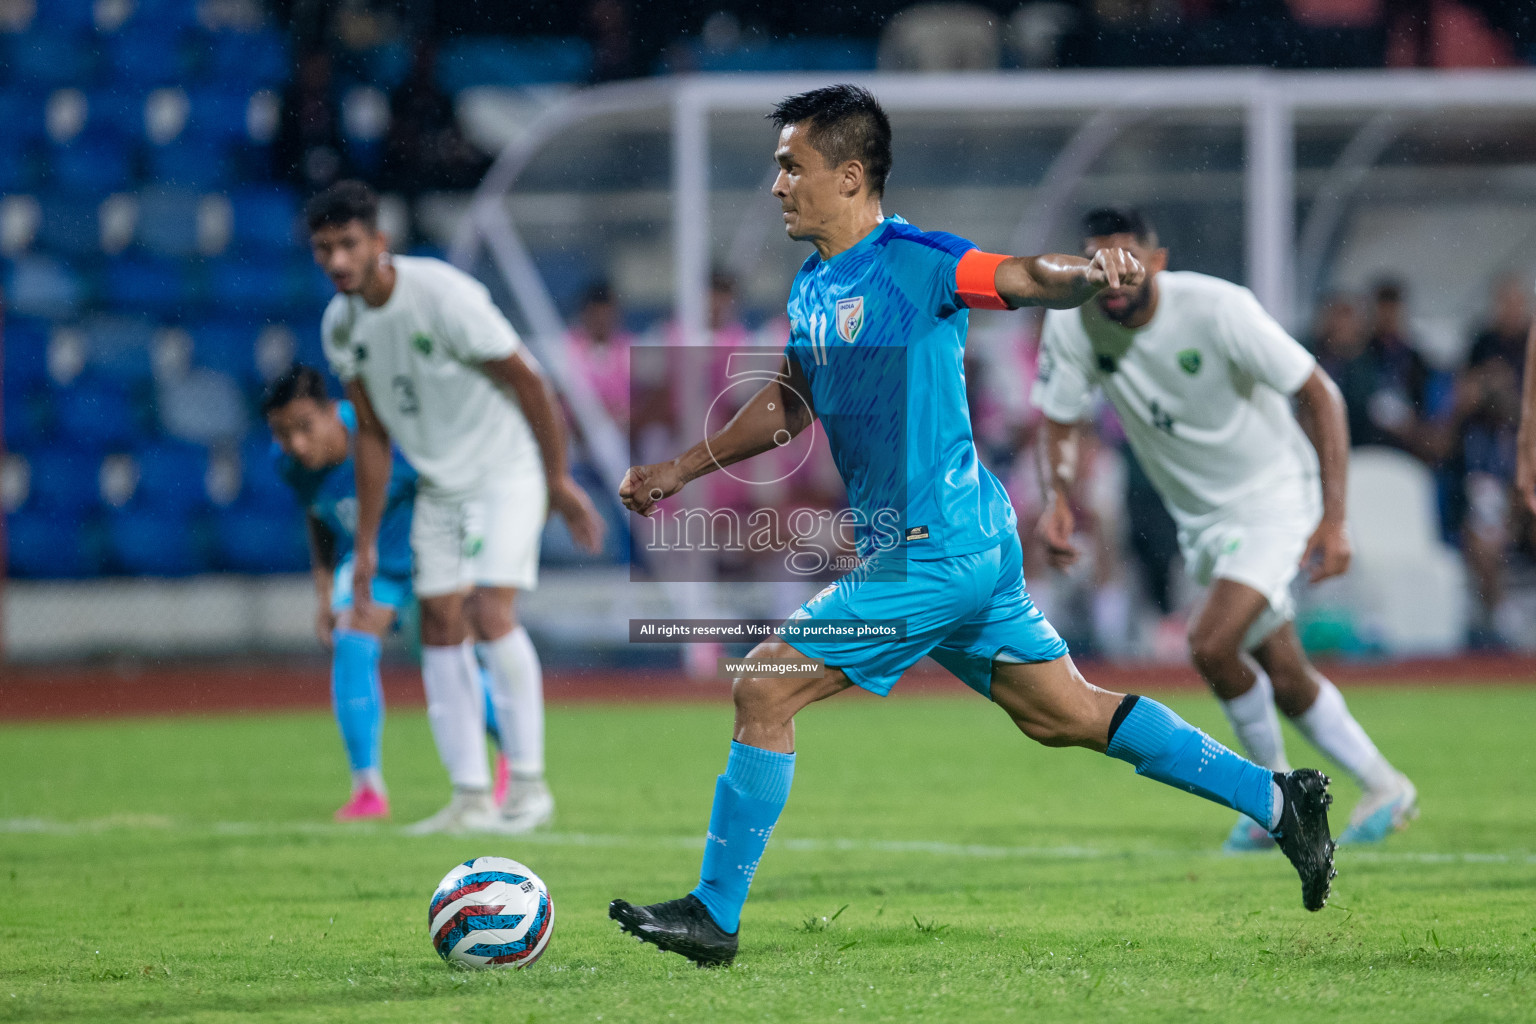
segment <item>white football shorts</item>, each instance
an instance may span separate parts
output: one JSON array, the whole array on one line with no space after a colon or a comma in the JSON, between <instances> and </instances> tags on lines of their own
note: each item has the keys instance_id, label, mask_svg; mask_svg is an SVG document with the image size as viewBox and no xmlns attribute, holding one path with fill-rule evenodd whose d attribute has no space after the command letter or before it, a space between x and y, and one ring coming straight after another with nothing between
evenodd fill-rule
<instances>
[{"instance_id":1,"label":"white football shorts","mask_svg":"<svg viewBox=\"0 0 1536 1024\"><path fill-rule=\"evenodd\" d=\"M431 597L463 591L478 585L534 590L537 585L542 532L548 513L548 494L543 474L520 474L489 480L476 495L450 497L419 489L415 500L411 539L414 562L414 589L418 597Z\"/></svg>"},{"instance_id":2,"label":"white football shorts","mask_svg":"<svg viewBox=\"0 0 1536 1024\"><path fill-rule=\"evenodd\" d=\"M1243 639L1243 650L1252 650L1295 616L1295 604L1291 589L1308 542L1321 517L1321 491L1315 478L1268 491L1264 496L1243 502L1243 508L1194 532L1180 529L1179 540L1188 575L1205 587L1216 579L1227 579L1249 586L1265 596L1269 607L1252 623Z\"/></svg>"}]
</instances>

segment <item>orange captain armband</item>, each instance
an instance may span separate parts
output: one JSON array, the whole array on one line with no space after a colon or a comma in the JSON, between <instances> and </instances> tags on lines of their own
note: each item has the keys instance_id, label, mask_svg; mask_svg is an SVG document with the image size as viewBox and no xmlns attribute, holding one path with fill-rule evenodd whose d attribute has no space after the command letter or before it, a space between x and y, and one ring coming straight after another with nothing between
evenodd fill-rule
<instances>
[{"instance_id":1,"label":"orange captain armband","mask_svg":"<svg viewBox=\"0 0 1536 1024\"><path fill-rule=\"evenodd\" d=\"M995 280L996 268L1010 256L988 253L972 248L962 256L956 267L956 293L960 301L967 307L973 309L1007 310L1011 308L1007 302L997 291Z\"/></svg>"}]
</instances>

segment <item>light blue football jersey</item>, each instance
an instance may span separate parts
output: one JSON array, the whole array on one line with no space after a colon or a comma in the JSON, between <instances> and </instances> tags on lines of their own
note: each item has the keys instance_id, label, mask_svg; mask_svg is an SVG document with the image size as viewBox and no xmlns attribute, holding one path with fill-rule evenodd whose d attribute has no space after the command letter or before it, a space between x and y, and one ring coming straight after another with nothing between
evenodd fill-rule
<instances>
[{"instance_id":1,"label":"light blue football jersey","mask_svg":"<svg viewBox=\"0 0 1536 1024\"><path fill-rule=\"evenodd\" d=\"M894 215L849 249L825 261L813 253L795 277L787 307L792 333L785 353L798 362L809 383L811 401L860 522L855 530L860 556L879 548L904 543L907 558L929 559L967 554L992 547L1017 531L1016 518L1003 486L980 462L972 435L963 366L969 311L956 292L956 266L974 244L948 233L924 232Z\"/></svg>"},{"instance_id":2,"label":"light blue football jersey","mask_svg":"<svg viewBox=\"0 0 1536 1024\"><path fill-rule=\"evenodd\" d=\"M344 462L327 469L309 470L290 457L274 442L271 448L279 476L292 488L301 506L327 528L335 539L335 558L338 563L349 557L353 549L357 518L354 463L350 450ZM410 535L417 474L395 448L378 543L378 572L379 576L410 580L412 572ZM338 413L350 436L355 435L357 426L355 410L350 402L341 400L338 404Z\"/></svg>"}]
</instances>

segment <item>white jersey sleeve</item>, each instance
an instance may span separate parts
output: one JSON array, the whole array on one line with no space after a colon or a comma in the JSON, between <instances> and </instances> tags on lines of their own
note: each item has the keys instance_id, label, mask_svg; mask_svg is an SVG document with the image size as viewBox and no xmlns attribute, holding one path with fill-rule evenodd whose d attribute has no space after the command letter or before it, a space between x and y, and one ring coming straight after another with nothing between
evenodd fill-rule
<instances>
[{"instance_id":1,"label":"white jersey sleeve","mask_svg":"<svg viewBox=\"0 0 1536 1024\"><path fill-rule=\"evenodd\" d=\"M351 336L351 311L346 297L338 294L329 303L324 312L321 324L322 344L325 356L333 373L345 384L358 377L358 362Z\"/></svg>"},{"instance_id":2,"label":"white jersey sleeve","mask_svg":"<svg viewBox=\"0 0 1536 1024\"><path fill-rule=\"evenodd\" d=\"M1064 424L1077 423L1087 418L1092 410L1094 385L1091 342L1076 321L1077 310L1048 310L1045 315L1037 377L1031 393L1031 401L1050 420Z\"/></svg>"},{"instance_id":3,"label":"white jersey sleeve","mask_svg":"<svg viewBox=\"0 0 1536 1024\"><path fill-rule=\"evenodd\" d=\"M1219 328L1218 337L1232 363L1256 380L1287 396L1294 394L1308 379L1316 365L1316 359L1268 313L1249 289L1234 286L1217 308Z\"/></svg>"},{"instance_id":4,"label":"white jersey sleeve","mask_svg":"<svg viewBox=\"0 0 1536 1024\"><path fill-rule=\"evenodd\" d=\"M441 326L442 341L447 351L464 364L476 364L508 358L521 348L521 340L500 309L496 307L484 285L466 275L456 273L445 277L453 283L437 305Z\"/></svg>"}]
</instances>

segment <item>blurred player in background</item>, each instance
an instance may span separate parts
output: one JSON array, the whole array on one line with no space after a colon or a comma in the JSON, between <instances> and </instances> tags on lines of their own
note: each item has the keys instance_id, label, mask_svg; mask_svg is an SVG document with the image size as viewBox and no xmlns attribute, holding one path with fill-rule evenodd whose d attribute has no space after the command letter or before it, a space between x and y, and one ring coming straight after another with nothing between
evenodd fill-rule
<instances>
[{"instance_id":1,"label":"blurred player in background","mask_svg":"<svg viewBox=\"0 0 1536 1024\"><path fill-rule=\"evenodd\" d=\"M1099 209L1084 218L1085 255L1112 248L1129 250L1148 268L1147 277L1136 285L1108 288L1078 310L1047 312L1036 401L1047 416L1044 457L1049 504L1040 529L1053 564L1063 568L1077 559L1069 494L1075 475L1078 423L1090 412L1093 389L1101 388L1118 412L1133 450L1177 523L1187 572L1210 591L1188 630L1193 663L1218 697L1249 758L1278 772L1288 771L1276 704L1317 748L1350 771L1365 792L1339 842L1377 842L1417 814L1413 783L1389 764L1349 712L1339 691L1306 658L1295 630L1291 583L1302 566L1315 582L1346 572L1351 556L1345 513L1349 439L1345 408L1336 386L1311 355L1267 314L1249 290L1196 272L1166 272L1167 256L1148 220L1133 209ZM1243 818L1226 841L1230 852L1273 846L1268 829Z\"/></svg>"},{"instance_id":2,"label":"blurred player in background","mask_svg":"<svg viewBox=\"0 0 1536 1024\"><path fill-rule=\"evenodd\" d=\"M856 518L860 567L805 603L773 642L761 644L750 655L775 664L734 681L735 726L725 773L718 777L698 887L684 897L641 907L616 899L608 911L626 932L702 964L729 963L737 951L740 917L754 873L789 794L795 767L794 717L803 707L857 685L882 697L926 654L1004 710L1025 734L1049 746L1082 746L1130 762L1139 773L1266 820L1302 878L1304 905L1321 909L1333 874L1325 776L1308 769L1281 776L1244 760L1149 698L1106 692L1086 682L1025 590L1016 518L1002 485L978 460L966 404L963 357L970 308L1067 307L1087 301L1102 288L1139 284L1144 270L1125 250L1103 248L1090 260L1069 256L1009 257L982 252L957 236L922 231L882 211L882 196L891 161L890 122L874 97L859 87L839 84L787 98L774 110L780 171L773 186L789 236L816 246L794 281L787 309L793 330L778 374L722 429L671 461L630 468L620 490L626 506L645 516L695 478L783 445L816 419L825 431ZM904 626L904 635L829 640L798 631L840 621Z\"/></svg>"},{"instance_id":3,"label":"blurred player in background","mask_svg":"<svg viewBox=\"0 0 1536 1024\"><path fill-rule=\"evenodd\" d=\"M386 505L392 437L419 475L411 535L415 588L422 612L423 678L433 736L455 792L445 809L410 828L415 833L474 831L523 832L553 820L554 802L544 778L542 675L537 654L515 615L516 595L536 587L542 527L551 507L564 517L575 540L589 551L601 548L603 527L589 499L567 472L565 428L545 379L482 284L439 260L391 255L377 223L378 197L363 183L343 180L312 199L306 212L315 259L338 289L321 322L326 355L355 407L359 429L354 444L358 502L353 605L366 614L379 565L377 546ZM491 797L473 632L491 676L495 714L513 769L512 786L499 807Z\"/></svg>"},{"instance_id":4,"label":"blurred player in background","mask_svg":"<svg viewBox=\"0 0 1536 1024\"><path fill-rule=\"evenodd\" d=\"M1536 517L1536 321L1533 321L1528 332L1524 368L1520 422L1517 437L1517 464L1515 485L1519 500L1532 515Z\"/></svg>"},{"instance_id":5,"label":"blurred player in background","mask_svg":"<svg viewBox=\"0 0 1536 1024\"><path fill-rule=\"evenodd\" d=\"M416 486L416 472L395 453L379 537L379 567L368 612L360 617L352 602L354 532L358 516L351 442L358 426L352 403L331 399L319 370L297 363L269 383L260 406L273 435L275 467L304 510L317 603L316 635L332 653L332 702L352 773L352 798L334 815L340 822L388 817L389 807L382 771L381 745L384 709L379 667L383 638L398 625L403 610L412 601L410 533ZM510 777L506 755L497 750L497 783L504 790ZM499 735L491 728L491 737L500 745Z\"/></svg>"}]
</instances>

